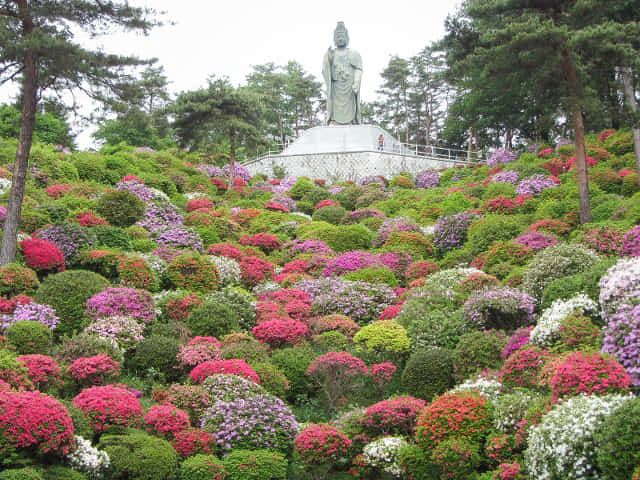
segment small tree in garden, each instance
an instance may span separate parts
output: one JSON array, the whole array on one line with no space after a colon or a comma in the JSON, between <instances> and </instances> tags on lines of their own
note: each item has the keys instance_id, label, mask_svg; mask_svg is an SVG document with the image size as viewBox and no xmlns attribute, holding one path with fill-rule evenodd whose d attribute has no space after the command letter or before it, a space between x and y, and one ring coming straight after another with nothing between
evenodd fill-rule
<instances>
[{"instance_id":1,"label":"small tree in garden","mask_svg":"<svg viewBox=\"0 0 640 480\"><path fill-rule=\"evenodd\" d=\"M325 394L328 404L330 410L335 410L337 404L347 393L363 386L363 378L368 375L368 369L363 361L347 352L330 352L317 358L315 362L307 369L307 373L319 384Z\"/></svg>"}]
</instances>

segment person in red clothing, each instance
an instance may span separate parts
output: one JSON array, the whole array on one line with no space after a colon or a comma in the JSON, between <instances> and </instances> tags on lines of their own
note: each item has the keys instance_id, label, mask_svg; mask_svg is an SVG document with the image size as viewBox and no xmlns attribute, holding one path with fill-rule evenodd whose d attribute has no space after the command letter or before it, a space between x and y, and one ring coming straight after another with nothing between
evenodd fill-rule
<instances>
[{"instance_id":1,"label":"person in red clothing","mask_svg":"<svg viewBox=\"0 0 640 480\"><path fill-rule=\"evenodd\" d=\"M380 134L378 138L378 149L379 151L383 151L384 149L384 138L383 134Z\"/></svg>"}]
</instances>

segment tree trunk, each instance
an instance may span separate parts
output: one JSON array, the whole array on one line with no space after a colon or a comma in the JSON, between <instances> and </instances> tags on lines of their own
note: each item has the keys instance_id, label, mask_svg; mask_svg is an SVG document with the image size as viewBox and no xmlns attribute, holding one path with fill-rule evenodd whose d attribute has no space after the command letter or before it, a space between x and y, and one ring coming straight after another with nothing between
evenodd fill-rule
<instances>
[{"instance_id":1,"label":"tree trunk","mask_svg":"<svg viewBox=\"0 0 640 480\"><path fill-rule=\"evenodd\" d=\"M473 131L471 128L469 131L468 144L467 161L471 163L472 158L473 136Z\"/></svg>"},{"instance_id":2,"label":"tree trunk","mask_svg":"<svg viewBox=\"0 0 640 480\"><path fill-rule=\"evenodd\" d=\"M580 219L581 224L592 222L588 181L588 172L586 158L585 135L584 121L581 108L577 75L575 64L572 57L572 53L568 49L563 52L565 59L564 63L565 73L568 84L571 113L573 121L575 134L576 164L578 177L579 197Z\"/></svg>"},{"instance_id":3,"label":"tree trunk","mask_svg":"<svg viewBox=\"0 0 640 480\"><path fill-rule=\"evenodd\" d=\"M235 130L231 127L229 131L230 147L230 172L228 190L229 192L233 188L234 184L235 174L235 162L236 158L235 139Z\"/></svg>"},{"instance_id":4,"label":"tree trunk","mask_svg":"<svg viewBox=\"0 0 640 480\"><path fill-rule=\"evenodd\" d=\"M626 100L631 110L635 114L637 111L637 105L633 83L633 71L629 68L624 68L622 74L623 82ZM634 150L637 170L640 172L640 128L632 125L632 131ZM640 184L640 174L637 178Z\"/></svg>"},{"instance_id":5,"label":"tree trunk","mask_svg":"<svg viewBox=\"0 0 640 480\"><path fill-rule=\"evenodd\" d=\"M407 94L405 90L404 95L404 100L405 118L405 122L406 136L405 134L406 139L406 143L409 144L409 116L408 107Z\"/></svg>"},{"instance_id":6,"label":"tree trunk","mask_svg":"<svg viewBox=\"0 0 640 480\"><path fill-rule=\"evenodd\" d=\"M37 105L37 97L38 79L37 72L38 58L37 53L32 50L28 50L25 55L23 88L22 92L23 100L21 124L19 139L13 170L12 183L3 230L3 236L0 251L0 265L5 265L14 261L17 247L17 237L25 189L29 158L35 122L35 117Z\"/></svg>"},{"instance_id":7,"label":"tree trunk","mask_svg":"<svg viewBox=\"0 0 640 480\"><path fill-rule=\"evenodd\" d=\"M283 149L286 140L285 138L282 120L280 112L277 113L278 120L278 124L280 132L281 144L283 145Z\"/></svg>"},{"instance_id":8,"label":"tree trunk","mask_svg":"<svg viewBox=\"0 0 640 480\"><path fill-rule=\"evenodd\" d=\"M431 118L429 112L428 114L427 112L425 121L426 141L426 146L430 146L430 138L431 122Z\"/></svg>"},{"instance_id":9,"label":"tree trunk","mask_svg":"<svg viewBox=\"0 0 640 480\"><path fill-rule=\"evenodd\" d=\"M510 150L512 147L512 129L510 128L508 128L506 132L505 147L506 148Z\"/></svg>"}]
</instances>

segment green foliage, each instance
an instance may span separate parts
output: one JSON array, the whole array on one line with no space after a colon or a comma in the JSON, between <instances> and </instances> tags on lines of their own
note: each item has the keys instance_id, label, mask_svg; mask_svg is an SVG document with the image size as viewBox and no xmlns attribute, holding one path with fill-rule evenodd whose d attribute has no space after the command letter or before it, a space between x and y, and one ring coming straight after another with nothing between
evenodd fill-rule
<instances>
[{"instance_id":1,"label":"green foliage","mask_svg":"<svg viewBox=\"0 0 640 480\"><path fill-rule=\"evenodd\" d=\"M290 383L290 388L287 392L287 398L292 401L298 395L309 394L315 391L316 387L306 372L308 368L313 362L317 355L309 346L302 345L293 347L285 348L274 351L272 355L272 363L283 372Z\"/></svg>"},{"instance_id":2,"label":"green foliage","mask_svg":"<svg viewBox=\"0 0 640 480\"><path fill-rule=\"evenodd\" d=\"M345 217L347 213L346 209L340 206L327 206L315 211L312 216L313 221L323 221L335 225L339 225Z\"/></svg>"},{"instance_id":3,"label":"green foliage","mask_svg":"<svg viewBox=\"0 0 640 480\"><path fill-rule=\"evenodd\" d=\"M430 348L425 350L416 352L410 357L402 374L402 382L403 388L411 395L429 401L453 387L455 383L453 374L454 370L454 356L452 350L437 348Z\"/></svg>"},{"instance_id":4,"label":"green foliage","mask_svg":"<svg viewBox=\"0 0 640 480\"><path fill-rule=\"evenodd\" d=\"M251 363L251 366L260 378L260 384L267 392L280 398L284 398L289 387L289 383L286 377L282 371L272 364L268 363Z\"/></svg>"},{"instance_id":5,"label":"green foliage","mask_svg":"<svg viewBox=\"0 0 640 480\"><path fill-rule=\"evenodd\" d=\"M335 195L336 200L347 210L350 211L355 209L357 199L365 192L364 188L356 185L350 185Z\"/></svg>"},{"instance_id":6,"label":"green foliage","mask_svg":"<svg viewBox=\"0 0 640 480\"><path fill-rule=\"evenodd\" d=\"M488 200L500 197L515 198L515 192L516 186L509 183L503 182L491 182L488 186L484 194L483 199Z\"/></svg>"},{"instance_id":7,"label":"green foliage","mask_svg":"<svg viewBox=\"0 0 640 480\"><path fill-rule=\"evenodd\" d=\"M6 331L6 335L9 342L16 350L20 354L46 354L52 342L52 332L47 326L37 321L30 321L24 320L13 323Z\"/></svg>"},{"instance_id":8,"label":"green foliage","mask_svg":"<svg viewBox=\"0 0 640 480\"><path fill-rule=\"evenodd\" d=\"M77 169L80 180L97 182L101 182L103 181L107 171L105 161L100 155L87 152L75 152L72 156L73 165Z\"/></svg>"},{"instance_id":9,"label":"green foliage","mask_svg":"<svg viewBox=\"0 0 640 480\"><path fill-rule=\"evenodd\" d=\"M73 406L72 401L62 401L68 412L73 424L74 430L74 435L82 437L86 439L91 439L94 433L90 422L88 418L80 408Z\"/></svg>"},{"instance_id":10,"label":"green foliage","mask_svg":"<svg viewBox=\"0 0 640 480\"><path fill-rule=\"evenodd\" d=\"M240 330L240 315L233 307L219 301L208 301L195 308L187 320L187 325L195 336L211 336L220 338L227 334Z\"/></svg>"},{"instance_id":11,"label":"green foliage","mask_svg":"<svg viewBox=\"0 0 640 480\"><path fill-rule=\"evenodd\" d=\"M311 211L304 213L313 214L313 209L320 201L325 200L331 197L331 194L325 189L317 187L309 191L304 194L300 201L311 205Z\"/></svg>"},{"instance_id":12,"label":"green foliage","mask_svg":"<svg viewBox=\"0 0 640 480\"><path fill-rule=\"evenodd\" d=\"M131 240L126 232L123 228L110 226L98 225L90 228L90 233L96 236L99 246L104 246L128 251L132 250Z\"/></svg>"},{"instance_id":13,"label":"green foliage","mask_svg":"<svg viewBox=\"0 0 640 480\"><path fill-rule=\"evenodd\" d=\"M297 179L297 180L295 185L290 189L289 193L292 199L297 200L301 200L307 193L311 192L316 189L316 188L311 180L305 177L301 177Z\"/></svg>"},{"instance_id":14,"label":"green foliage","mask_svg":"<svg viewBox=\"0 0 640 480\"><path fill-rule=\"evenodd\" d=\"M31 467L25 467L18 469L8 469L0 472L0 480L45 480L39 471Z\"/></svg>"},{"instance_id":15,"label":"green foliage","mask_svg":"<svg viewBox=\"0 0 640 480\"><path fill-rule=\"evenodd\" d=\"M131 368L136 370L140 376L147 370L152 368L162 373L167 380L176 380L179 376L179 371L176 367L177 363L176 357L179 351L179 342L175 337L171 337L152 335L136 345L135 353L130 362Z\"/></svg>"},{"instance_id":16,"label":"green foliage","mask_svg":"<svg viewBox=\"0 0 640 480\"><path fill-rule=\"evenodd\" d=\"M265 449L257 450L245 450L237 449L232 451L224 457L223 464L227 471L229 478L235 480L274 480L286 478L287 468L288 462L283 454L270 450Z\"/></svg>"},{"instance_id":17,"label":"green foliage","mask_svg":"<svg viewBox=\"0 0 640 480\"><path fill-rule=\"evenodd\" d=\"M507 241L512 239L518 235L522 230L521 224L513 218L501 216L488 216L483 219L474 222L470 227L468 233L468 239L469 245L473 254L477 255L487 250L497 241Z\"/></svg>"},{"instance_id":18,"label":"green foliage","mask_svg":"<svg viewBox=\"0 0 640 480\"><path fill-rule=\"evenodd\" d=\"M139 238L131 241L131 245L130 249L137 252L144 253L149 253L157 249L158 246L156 242L151 239L147 238Z\"/></svg>"},{"instance_id":19,"label":"green foliage","mask_svg":"<svg viewBox=\"0 0 640 480\"><path fill-rule=\"evenodd\" d=\"M612 480L627 480L631 478L635 468L640 465L640 437L637 432L640 427L640 400L636 397L627 401L610 415L594 433L594 442L597 446L597 463L605 478Z\"/></svg>"},{"instance_id":20,"label":"green foliage","mask_svg":"<svg viewBox=\"0 0 640 480\"><path fill-rule=\"evenodd\" d=\"M73 141L71 134L69 125L62 119L51 113L36 113L33 139L45 143L71 146ZM18 138L20 131L21 111L17 108L10 105L0 105L0 138Z\"/></svg>"},{"instance_id":21,"label":"green foliage","mask_svg":"<svg viewBox=\"0 0 640 480\"><path fill-rule=\"evenodd\" d=\"M105 451L109 455L110 463L106 476L111 480L177 480L179 471L178 455L171 445L166 441L146 434L142 432L136 432L125 435L105 435L100 438L98 448Z\"/></svg>"},{"instance_id":22,"label":"green foliage","mask_svg":"<svg viewBox=\"0 0 640 480\"><path fill-rule=\"evenodd\" d=\"M362 348L375 358L397 358L409 353L411 346L410 340L404 327L395 321L391 320L380 320L369 324L363 327L354 337L354 343Z\"/></svg>"},{"instance_id":23,"label":"green foliage","mask_svg":"<svg viewBox=\"0 0 640 480\"><path fill-rule=\"evenodd\" d=\"M398 287L398 281L394 274L388 268L384 267L371 266L369 267L350 272L343 276L345 279L353 281L364 281L370 283L384 283L392 287Z\"/></svg>"},{"instance_id":24,"label":"green foliage","mask_svg":"<svg viewBox=\"0 0 640 480\"><path fill-rule=\"evenodd\" d=\"M61 337L61 343L55 347L55 354L63 361L69 363L78 358L87 357L103 354L108 356L118 363L122 363L124 359L123 353L118 346L117 343L103 337L93 334L80 333L70 338L66 336Z\"/></svg>"},{"instance_id":25,"label":"green foliage","mask_svg":"<svg viewBox=\"0 0 640 480\"><path fill-rule=\"evenodd\" d=\"M81 473L68 467L60 465L53 465L48 467L44 470L43 475L44 480L86 480L87 477Z\"/></svg>"},{"instance_id":26,"label":"green foliage","mask_svg":"<svg viewBox=\"0 0 640 480\"><path fill-rule=\"evenodd\" d=\"M541 298L543 291L553 280L583 272L594 266L599 259L595 252L580 245L558 244L547 248L537 253L529 265L524 275L523 281L523 285L526 291L537 298Z\"/></svg>"},{"instance_id":27,"label":"green foliage","mask_svg":"<svg viewBox=\"0 0 640 480\"><path fill-rule=\"evenodd\" d=\"M41 285L34 271L17 263L10 263L0 267L0 295L9 298L22 294L32 296Z\"/></svg>"},{"instance_id":28,"label":"green foliage","mask_svg":"<svg viewBox=\"0 0 640 480\"><path fill-rule=\"evenodd\" d=\"M218 458L212 455L207 455L199 454L188 458L181 464L180 477L181 480L222 480L226 477L224 468Z\"/></svg>"},{"instance_id":29,"label":"green foliage","mask_svg":"<svg viewBox=\"0 0 640 480\"><path fill-rule=\"evenodd\" d=\"M80 330L86 326L86 319L84 314L86 307L86 302L93 296L99 293L109 285L105 278L95 273L82 270L71 270L47 276L38 289L34 298L37 303L47 304L53 307L61 320L55 331L56 336L73 333Z\"/></svg>"},{"instance_id":30,"label":"green foliage","mask_svg":"<svg viewBox=\"0 0 640 480\"><path fill-rule=\"evenodd\" d=\"M457 345L454 351L454 367L456 379L461 381L469 377L486 369L499 369L503 361L501 354L506 344L506 338L504 334L498 331L491 330L489 331L478 331L466 333L461 336Z\"/></svg>"},{"instance_id":31,"label":"green foliage","mask_svg":"<svg viewBox=\"0 0 640 480\"><path fill-rule=\"evenodd\" d=\"M448 309L444 308L428 311L424 310L421 302L412 302L404 306L401 314L397 320L406 327L409 336L415 349L431 347L436 347L452 349L457 345L458 340L465 330L465 323L462 318L461 310Z\"/></svg>"},{"instance_id":32,"label":"green foliage","mask_svg":"<svg viewBox=\"0 0 640 480\"><path fill-rule=\"evenodd\" d=\"M126 190L117 190L104 193L98 202L97 209L98 213L112 225L124 228L131 226L143 216L146 207L145 203L132 193Z\"/></svg>"}]
</instances>

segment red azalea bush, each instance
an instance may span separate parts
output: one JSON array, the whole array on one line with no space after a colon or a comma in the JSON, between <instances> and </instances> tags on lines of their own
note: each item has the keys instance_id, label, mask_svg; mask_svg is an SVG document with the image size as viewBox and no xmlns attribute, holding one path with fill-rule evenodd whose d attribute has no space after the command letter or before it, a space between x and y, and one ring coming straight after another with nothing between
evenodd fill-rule
<instances>
[{"instance_id":1,"label":"red azalea bush","mask_svg":"<svg viewBox=\"0 0 640 480\"><path fill-rule=\"evenodd\" d=\"M389 320L397 317L400 313L402 309L402 304L398 304L387 307L385 310L384 309L381 313L378 319L379 320Z\"/></svg>"},{"instance_id":2,"label":"red azalea bush","mask_svg":"<svg viewBox=\"0 0 640 480\"><path fill-rule=\"evenodd\" d=\"M415 398L411 396L406 396L382 401L370 406L366 411L360 420L361 425L372 435L396 435L411 436L415 429L417 418L427 406L427 402L421 399Z\"/></svg>"},{"instance_id":3,"label":"red azalea bush","mask_svg":"<svg viewBox=\"0 0 640 480\"><path fill-rule=\"evenodd\" d=\"M208 361L217 360L221 360L220 344L210 343L191 343L188 345L181 345L177 358L178 361L183 368L191 369L200 364Z\"/></svg>"},{"instance_id":4,"label":"red azalea bush","mask_svg":"<svg viewBox=\"0 0 640 480\"><path fill-rule=\"evenodd\" d=\"M526 346L516 351L507 358L500 373L500 380L505 387L534 388L538 385L538 377L550 357L550 352L531 346Z\"/></svg>"},{"instance_id":5,"label":"red azalea bush","mask_svg":"<svg viewBox=\"0 0 640 480\"><path fill-rule=\"evenodd\" d=\"M125 257L118 265L117 269L121 284L125 286L140 289L155 291L158 287L158 283L154 273L149 264L146 260L140 257Z\"/></svg>"},{"instance_id":6,"label":"red azalea bush","mask_svg":"<svg viewBox=\"0 0 640 480\"><path fill-rule=\"evenodd\" d=\"M172 444L177 453L183 457L189 457L198 454L212 454L216 446L216 440L214 436L204 431L191 428L187 428L174 434L174 438Z\"/></svg>"},{"instance_id":7,"label":"red azalea bush","mask_svg":"<svg viewBox=\"0 0 640 480\"><path fill-rule=\"evenodd\" d=\"M244 360L238 359L233 359L231 360L224 360L204 362L193 369L190 374L190 378L198 384L203 383L206 378L211 375L220 373L237 375L245 378L257 384L260 384L260 379L258 375Z\"/></svg>"},{"instance_id":8,"label":"red azalea bush","mask_svg":"<svg viewBox=\"0 0 640 480\"><path fill-rule=\"evenodd\" d=\"M614 227L597 227L597 228L589 230L583 233L582 243L588 247L596 251L605 255L617 255L622 245L622 239L623 235L622 231Z\"/></svg>"},{"instance_id":9,"label":"red azalea bush","mask_svg":"<svg viewBox=\"0 0 640 480\"><path fill-rule=\"evenodd\" d=\"M374 383L378 388L378 389L383 390L389 384L393 377L396 372L397 368L393 363L389 362L382 362L384 363L375 364L371 366L370 371L370 375Z\"/></svg>"},{"instance_id":10,"label":"red azalea bush","mask_svg":"<svg viewBox=\"0 0 640 480\"><path fill-rule=\"evenodd\" d=\"M274 265L267 261L253 256L249 256L242 259L240 263L242 283L246 286L253 287L264 281L272 278L275 271Z\"/></svg>"},{"instance_id":11,"label":"red azalea bush","mask_svg":"<svg viewBox=\"0 0 640 480\"><path fill-rule=\"evenodd\" d=\"M187 252L173 259L169 264L166 271L166 277L169 282L179 288L201 292L208 292L216 289L220 284L220 275L216 266L204 257L197 253L193 252Z\"/></svg>"},{"instance_id":12,"label":"red azalea bush","mask_svg":"<svg viewBox=\"0 0 640 480\"><path fill-rule=\"evenodd\" d=\"M363 377L368 375L368 370L364 362L359 358L354 356L348 352L329 352L318 357L307 369L307 374L317 383L321 386L327 398L329 404L329 408L333 409L338 401L348 392L362 386L360 381Z\"/></svg>"},{"instance_id":13,"label":"red azalea bush","mask_svg":"<svg viewBox=\"0 0 640 480\"><path fill-rule=\"evenodd\" d=\"M273 202L267 202L264 207L265 210L280 212L285 213L289 213L289 209L284 205L279 203Z\"/></svg>"},{"instance_id":14,"label":"red azalea bush","mask_svg":"<svg viewBox=\"0 0 640 480\"><path fill-rule=\"evenodd\" d=\"M623 393L629 390L632 380L623 367L617 361L598 352L590 354L579 351L567 355L560 361L553 364L553 369L549 378L553 400L568 396L572 396L584 393L588 395L593 394Z\"/></svg>"},{"instance_id":15,"label":"red azalea bush","mask_svg":"<svg viewBox=\"0 0 640 480\"><path fill-rule=\"evenodd\" d=\"M507 214L515 213L518 209L520 205L512 199L504 197L497 197L487 201L482 208L486 212L492 213Z\"/></svg>"},{"instance_id":16,"label":"red azalea bush","mask_svg":"<svg viewBox=\"0 0 640 480\"><path fill-rule=\"evenodd\" d=\"M406 277L410 282L419 278L424 278L436 272L440 269L439 266L432 262L428 261L424 261L411 264L408 269Z\"/></svg>"},{"instance_id":17,"label":"red azalea bush","mask_svg":"<svg viewBox=\"0 0 640 480\"><path fill-rule=\"evenodd\" d=\"M69 454L73 449L73 439L74 427L70 416L67 410L59 401L52 397L38 392L17 392L0 390L0 452L4 458L11 458L12 453L25 449L35 449L37 453L50 453L60 456Z\"/></svg>"},{"instance_id":18,"label":"red azalea bush","mask_svg":"<svg viewBox=\"0 0 640 480\"><path fill-rule=\"evenodd\" d=\"M314 208L316 211L322 208L330 206L340 206L340 204L334 200L330 199L326 199L319 202Z\"/></svg>"},{"instance_id":19,"label":"red azalea bush","mask_svg":"<svg viewBox=\"0 0 640 480\"><path fill-rule=\"evenodd\" d=\"M90 211L84 211L73 217L73 220L80 224L83 227L89 228L98 225L109 225L107 221L103 219L96 216L94 212Z\"/></svg>"},{"instance_id":20,"label":"red azalea bush","mask_svg":"<svg viewBox=\"0 0 640 480\"><path fill-rule=\"evenodd\" d=\"M188 201L185 207L185 212L190 212L201 209L208 209L214 206L213 202L206 198L196 198Z\"/></svg>"},{"instance_id":21,"label":"red azalea bush","mask_svg":"<svg viewBox=\"0 0 640 480\"><path fill-rule=\"evenodd\" d=\"M571 227L566 223L562 221L553 219L544 219L546 220L541 220L534 223L528 228L528 231L539 232L544 232L549 233L560 236L564 236L571 232Z\"/></svg>"},{"instance_id":22,"label":"red azalea bush","mask_svg":"<svg viewBox=\"0 0 640 480\"><path fill-rule=\"evenodd\" d=\"M289 319L284 318L280 319L274 319L262 322L253 328L253 333L256 339L263 343L268 343L272 348L276 348L288 345L295 345L301 342L308 334L308 328L306 324L294 319Z\"/></svg>"},{"instance_id":23,"label":"red azalea bush","mask_svg":"<svg viewBox=\"0 0 640 480\"><path fill-rule=\"evenodd\" d=\"M492 411L490 405L485 397L475 393L463 392L445 394L435 399L419 416L417 424L416 441L422 448L431 449L447 438L458 438L465 437L471 441L479 442L492 430Z\"/></svg>"},{"instance_id":24,"label":"red azalea bush","mask_svg":"<svg viewBox=\"0 0 640 480\"><path fill-rule=\"evenodd\" d=\"M45 191L48 196L55 199L61 198L66 193L72 189L72 186L67 184L55 184L47 187Z\"/></svg>"},{"instance_id":25,"label":"red azalea bush","mask_svg":"<svg viewBox=\"0 0 640 480\"><path fill-rule=\"evenodd\" d=\"M241 245L247 245L257 247L266 253L269 253L281 247L283 243L274 235L266 233L259 233L252 236L245 236L241 237L239 241Z\"/></svg>"},{"instance_id":26,"label":"red azalea bush","mask_svg":"<svg viewBox=\"0 0 640 480\"><path fill-rule=\"evenodd\" d=\"M306 321L310 317L312 308L311 302L307 302L296 300L289 302L284 304L284 309L287 314L292 318L299 321Z\"/></svg>"},{"instance_id":27,"label":"red azalea bush","mask_svg":"<svg viewBox=\"0 0 640 480\"><path fill-rule=\"evenodd\" d=\"M73 399L73 405L82 410L89 419L95 432L105 432L117 427L134 427L138 426L143 415L143 411L139 401L135 394L121 387L108 385L106 386L96 386L85 389Z\"/></svg>"},{"instance_id":28,"label":"red azalea bush","mask_svg":"<svg viewBox=\"0 0 640 480\"><path fill-rule=\"evenodd\" d=\"M311 320L310 324L315 334L320 334L329 331L337 331L349 337L353 337L361 328L358 324L349 317L341 314L333 314L325 316L318 317Z\"/></svg>"},{"instance_id":29,"label":"red azalea bush","mask_svg":"<svg viewBox=\"0 0 640 480\"><path fill-rule=\"evenodd\" d=\"M352 441L342 432L338 428L324 424L322 425L311 425L307 427L299 433L294 442L295 450L303 462L312 465L325 465L334 463L340 459L347 456Z\"/></svg>"},{"instance_id":30,"label":"red azalea bush","mask_svg":"<svg viewBox=\"0 0 640 480\"><path fill-rule=\"evenodd\" d=\"M144 422L150 432L166 436L174 436L179 432L184 430L190 427L189 415L185 412L171 405L166 404L164 405L155 405L150 408L144 418Z\"/></svg>"},{"instance_id":31,"label":"red azalea bush","mask_svg":"<svg viewBox=\"0 0 640 480\"><path fill-rule=\"evenodd\" d=\"M236 246L224 243L214 244L210 245L207 249L207 254L218 256L221 256L237 260L242 256L242 250Z\"/></svg>"},{"instance_id":32,"label":"red azalea bush","mask_svg":"<svg viewBox=\"0 0 640 480\"><path fill-rule=\"evenodd\" d=\"M170 320L174 322L185 322L195 308L203 303L197 294L192 292L185 296L169 300L164 307L165 313Z\"/></svg>"},{"instance_id":33,"label":"red azalea bush","mask_svg":"<svg viewBox=\"0 0 640 480\"><path fill-rule=\"evenodd\" d=\"M76 382L84 386L97 385L101 385L119 375L119 364L113 360L108 356L104 354L100 354L95 356L78 358L69 366L69 372Z\"/></svg>"},{"instance_id":34,"label":"red azalea bush","mask_svg":"<svg viewBox=\"0 0 640 480\"><path fill-rule=\"evenodd\" d=\"M57 385L60 383L60 368L56 360L49 356L36 354L18 356L16 360L26 367L28 371L28 377L38 390Z\"/></svg>"},{"instance_id":35,"label":"red azalea bush","mask_svg":"<svg viewBox=\"0 0 640 480\"><path fill-rule=\"evenodd\" d=\"M51 242L35 237L36 238L26 239L20 242L21 247L25 258L26 265L37 272L60 272L65 270L65 260L61 250L56 245Z\"/></svg>"}]
</instances>

